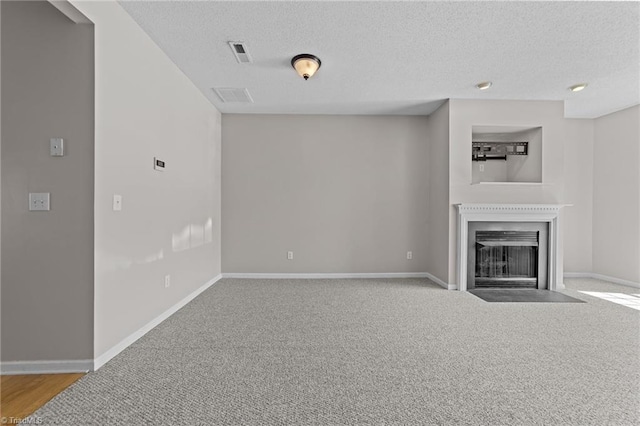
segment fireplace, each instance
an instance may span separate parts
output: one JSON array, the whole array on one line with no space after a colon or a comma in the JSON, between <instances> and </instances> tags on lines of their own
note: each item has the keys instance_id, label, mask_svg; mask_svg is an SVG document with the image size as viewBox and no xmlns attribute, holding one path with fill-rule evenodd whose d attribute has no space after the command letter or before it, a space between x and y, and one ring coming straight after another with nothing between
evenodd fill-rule
<instances>
[{"instance_id":1,"label":"fireplace","mask_svg":"<svg viewBox=\"0 0 640 426\"><path fill-rule=\"evenodd\" d=\"M518 288L547 289L547 260L548 228L547 223L523 222L470 222L469 227L469 239L467 278L467 288Z\"/></svg>"},{"instance_id":2,"label":"fireplace","mask_svg":"<svg viewBox=\"0 0 640 426\"><path fill-rule=\"evenodd\" d=\"M457 204L458 216L456 286L460 291L478 287L508 287L545 289L552 290L563 289L562 278L562 256L560 236L560 212L564 205L546 204Z\"/></svg>"}]
</instances>

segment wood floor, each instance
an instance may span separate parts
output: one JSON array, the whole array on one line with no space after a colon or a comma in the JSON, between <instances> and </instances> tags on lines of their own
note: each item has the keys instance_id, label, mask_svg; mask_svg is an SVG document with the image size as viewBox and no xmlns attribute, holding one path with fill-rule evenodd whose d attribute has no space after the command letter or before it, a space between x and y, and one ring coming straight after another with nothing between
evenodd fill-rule
<instances>
[{"instance_id":1,"label":"wood floor","mask_svg":"<svg viewBox=\"0 0 640 426\"><path fill-rule=\"evenodd\" d=\"M28 416L31 414L84 375L84 373L76 373L72 374L23 375L15 375L1 376L0 389L0 417L5 419L6 424L17 424L19 420Z\"/></svg>"}]
</instances>

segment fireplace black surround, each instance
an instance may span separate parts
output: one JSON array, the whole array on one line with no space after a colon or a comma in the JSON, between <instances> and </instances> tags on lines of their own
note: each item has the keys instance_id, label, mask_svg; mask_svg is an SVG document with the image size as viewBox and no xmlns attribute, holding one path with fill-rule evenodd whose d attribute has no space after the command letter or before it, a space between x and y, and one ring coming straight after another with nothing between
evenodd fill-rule
<instances>
[{"instance_id":1,"label":"fireplace black surround","mask_svg":"<svg viewBox=\"0 0 640 426\"><path fill-rule=\"evenodd\" d=\"M467 285L469 289L476 288L488 288L547 289L548 223L524 222L473 222L469 224L468 273Z\"/></svg>"}]
</instances>

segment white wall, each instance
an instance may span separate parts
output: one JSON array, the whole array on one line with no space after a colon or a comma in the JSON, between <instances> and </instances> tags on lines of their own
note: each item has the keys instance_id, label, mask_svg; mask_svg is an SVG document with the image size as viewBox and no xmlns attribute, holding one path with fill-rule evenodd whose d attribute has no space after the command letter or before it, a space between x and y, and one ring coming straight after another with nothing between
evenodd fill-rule
<instances>
[{"instance_id":1,"label":"white wall","mask_svg":"<svg viewBox=\"0 0 640 426\"><path fill-rule=\"evenodd\" d=\"M640 283L640 106L636 106L595 119L594 131L593 207L593 272L599 274L633 282Z\"/></svg>"},{"instance_id":2,"label":"white wall","mask_svg":"<svg viewBox=\"0 0 640 426\"><path fill-rule=\"evenodd\" d=\"M46 1L1 2L2 18L2 194L2 362L71 360L84 361L93 358L93 160L94 156L93 95L93 27L89 25L76 25ZM51 196L51 211L28 211L28 192L49 192ZM65 157L50 157L49 140L52 136L65 138Z\"/></svg>"},{"instance_id":3,"label":"white wall","mask_svg":"<svg viewBox=\"0 0 640 426\"><path fill-rule=\"evenodd\" d=\"M594 119L565 119L565 140L564 189L563 202L572 205L563 209L564 247L564 267L565 273L592 273L593 219L593 177L594 155Z\"/></svg>"},{"instance_id":4,"label":"white wall","mask_svg":"<svg viewBox=\"0 0 640 426\"><path fill-rule=\"evenodd\" d=\"M220 123L221 115L116 2L71 2L95 24L96 101L95 171L95 355L99 356L220 273ZM119 213L112 210L113 194L122 194L124 207ZM166 161L166 171L158 172L152 168L154 155ZM163 277L171 274L171 286L165 289Z\"/></svg>"},{"instance_id":5,"label":"white wall","mask_svg":"<svg viewBox=\"0 0 640 426\"><path fill-rule=\"evenodd\" d=\"M437 110L428 117L427 139L429 144L428 159L424 164L428 169L428 189L427 238L428 242L427 271L446 284L454 284L450 279L448 268L449 207L449 102L446 102Z\"/></svg>"},{"instance_id":6,"label":"white wall","mask_svg":"<svg viewBox=\"0 0 640 426\"><path fill-rule=\"evenodd\" d=\"M450 279L457 283L456 270L456 254L457 216L455 204L462 203L491 203L558 204L562 202L564 181L564 148L565 144L563 101L508 101L450 100L450 183L449 272ZM542 184L511 183L507 184L472 184L472 167L471 154L473 126L542 127L542 161L543 167ZM559 259L559 267L562 271L562 259Z\"/></svg>"},{"instance_id":7,"label":"white wall","mask_svg":"<svg viewBox=\"0 0 640 426\"><path fill-rule=\"evenodd\" d=\"M427 256L427 198L428 188L427 119L423 117L383 116L247 115L225 115L223 119L223 271L231 273L356 273L425 272ZM294 251L294 260L287 260L287 251ZM406 260L407 251L413 251L413 260Z\"/></svg>"}]
</instances>

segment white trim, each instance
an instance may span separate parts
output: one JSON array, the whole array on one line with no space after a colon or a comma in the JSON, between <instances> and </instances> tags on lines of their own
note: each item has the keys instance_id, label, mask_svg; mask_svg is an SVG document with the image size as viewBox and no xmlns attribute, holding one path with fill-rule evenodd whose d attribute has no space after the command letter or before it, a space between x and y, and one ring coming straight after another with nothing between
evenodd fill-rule
<instances>
[{"instance_id":1,"label":"white trim","mask_svg":"<svg viewBox=\"0 0 640 426\"><path fill-rule=\"evenodd\" d=\"M457 282L459 291L467 291L467 267L469 222L547 222L549 226L548 273L548 289L554 291L563 288L562 281L562 269L558 259L560 252L560 209L570 205L532 204L455 204L458 210L457 255Z\"/></svg>"},{"instance_id":2,"label":"white trim","mask_svg":"<svg viewBox=\"0 0 640 426\"><path fill-rule=\"evenodd\" d=\"M456 284L448 284L428 272L403 272L401 273L223 273L223 278L259 279L347 279L370 278L374 279L385 278L427 278L446 289L453 290L457 289Z\"/></svg>"},{"instance_id":3,"label":"white trim","mask_svg":"<svg viewBox=\"0 0 640 426\"><path fill-rule=\"evenodd\" d=\"M407 273L403 272L401 273L224 273L221 275L225 278L263 279L337 279L370 278L428 278L430 274L425 272Z\"/></svg>"},{"instance_id":4,"label":"white trim","mask_svg":"<svg viewBox=\"0 0 640 426\"><path fill-rule=\"evenodd\" d=\"M89 372L93 366L93 360L87 359L85 360L56 360L34 361L12 361L0 363L0 373L3 375L42 374L75 373Z\"/></svg>"},{"instance_id":5,"label":"white trim","mask_svg":"<svg viewBox=\"0 0 640 426\"><path fill-rule=\"evenodd\" d=\"M446 289L451 290L457 290L457 285L455 284L449 284L440 279L434 275L429 273L426 273L426 277L437 284Z\"/></svg>"},{"instance_id":6,"label":"white trim","mask_svg":"<svg viewBox=\"0 0 640 426\"><path fill-rule=\"evenodd\" d=\"M124 339L110 349L94 359L93 364L93 370L96 371L104 365L110 360L151 330L161 323L187 304L196 297L222 278L222 273L215 277L175 304L148 323L141 328Z\"/></svg>"},{"instance_id":7,"label":"white trim","mask_svg":"<svg viewBox=\"0 0 640 426\"><path fill-rule=\"evenodd\" d=\"M473 183L470 185L522 185L545 186L549 186L554 184L550 184L541 182L476 182L478 183Z\"/></svg>"},{"instance_id":8,"label":"white trim","mask_svg":"<svg viewBox=\"0 0 640 426\"><path fill-rule=\"evenodd\" d=\"M585 278L596 279L630 287L636 288L640 288L640 283L609 276L594 273L586 272L565 272L564 275L565 278Z\"/></svg>"}]
</instances>

